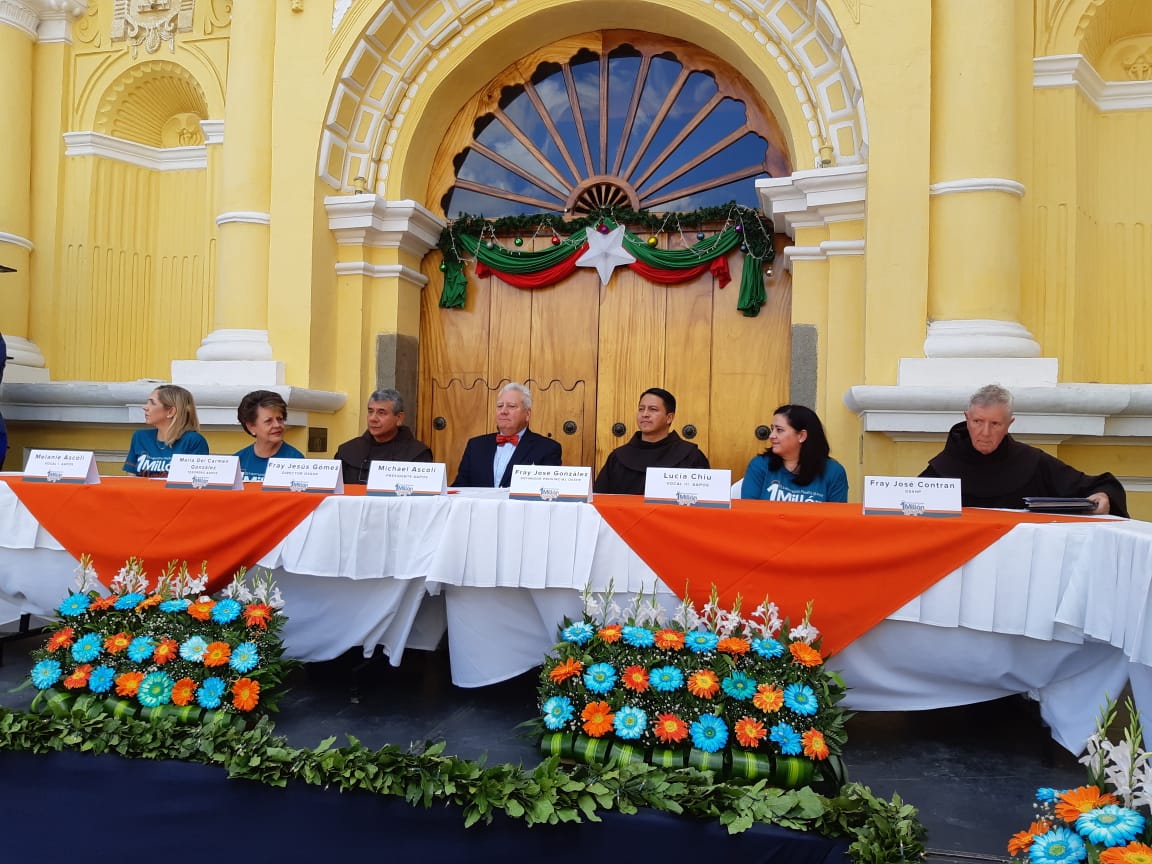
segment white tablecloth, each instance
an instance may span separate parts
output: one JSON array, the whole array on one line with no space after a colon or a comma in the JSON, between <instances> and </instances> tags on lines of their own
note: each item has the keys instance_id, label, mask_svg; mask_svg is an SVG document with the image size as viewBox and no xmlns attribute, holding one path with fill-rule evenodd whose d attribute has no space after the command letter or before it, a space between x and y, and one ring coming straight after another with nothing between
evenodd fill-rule
<instances>
[{"instance_id":1,"label":"white tablecloth","mask_svg":"<svg viewBox=\"0 0 1152 864\"><path fill-rule=\"evenodd\" d=\"M559 620L581 615L581 591L613 589L623 605L645 595L670 606L677 598L588 504L513 502L495 490L464 490L463 494L421 499L329 497L258 563L272 570L286 599L288 654L304 660L327 660L357 646L369 655L379 644L398 665L406 648L433 648L447 632L454 683L472 688L508 679L536 666L555 641ZM890 616L829 661L851 687L847 705L856 710L915 710L970 703L1024 691L1035 695L1056 739L1073 752L1079 752L1107 692L1117 696L1130 677L1138 700L1152 714L1152 623L1148 613L1152 558L1152 524L1116 520L1103 525L1081 523L1023 524ZM41 527L5 484L0 484L0 600L33 614L48 614L67 592L76 563Z\"/></svg>"}]
</instances>

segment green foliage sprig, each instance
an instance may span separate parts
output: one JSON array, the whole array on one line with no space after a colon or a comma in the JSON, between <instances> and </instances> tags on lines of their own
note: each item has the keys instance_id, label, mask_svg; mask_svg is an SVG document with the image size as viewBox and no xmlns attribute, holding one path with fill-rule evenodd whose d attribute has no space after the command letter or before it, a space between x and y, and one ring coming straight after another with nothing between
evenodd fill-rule
<instances>
[{"instance_id":1,"label":"green foliage sprig","mask_svg":"<svg viewBox=\"0 0 1152 864\"><path fill-rule=\"evenodd\" d=\"M834 798L825 798L808 789L786 790L768 788L763 781L748 786L715 781L713 774L689 768L669 770L642 764L564 768L554 756L530 770L510 765L489 765L444 754L444 743L426 744L422 750L404 750L390 745L372 751L350 736L348 746L336 747L332 737L313 749L295 748L274 734L274 723L265 716L250 728L237 728L226 715L202 725L179 723L165 716L150 721L114 717L95 703L60 714L30 714L0 707L0 750L42 753L65 751L114 754L127 758L179 760L218 765L231 776L281 787L292 781L401 797L412 806L458 806L466 826L491 822L499 813L530 826L599 820L602 812L634 813L645 807L701 819L718 819L734 834L759 822L849 839L852 860L869 864L893 864L922 860L924 831L913 808L894 797L891 802L874 797L866 787L850 783Z\"/></svg>"},{"instance_id":2,"label":"green foliage sprig","mask_svg":"<svg viewBox=\"0 0 1152 864\"><path fill-rule=\"evenodd\" d=\"M446 261L458 263L463 260L461 245L456 237L462 233L477 237L488 235L502 236L543 233L566 237L588 228L594 228L607 218L633 232L676 232L689 229L693 232L730 221L741 225L746 244L753 255L767 264L774 260L773 223L756 210L733 202L724 205L679 213L655 213L648 211L635 211L629 208L603 208L592 212L587 216L565 220L553 214L543 213L486 219L480 215L461 214L444 228L439 239L438 246Z\"/></svg>"}]
</instances>

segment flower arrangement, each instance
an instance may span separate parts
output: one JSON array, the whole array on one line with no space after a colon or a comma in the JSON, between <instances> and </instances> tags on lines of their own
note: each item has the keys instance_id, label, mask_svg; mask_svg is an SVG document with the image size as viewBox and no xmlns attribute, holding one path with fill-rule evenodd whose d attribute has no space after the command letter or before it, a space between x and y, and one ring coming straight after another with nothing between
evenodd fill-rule
<instances>
[{"instance_id":1,"label":"flower arrangement","mask_svg":"<svg viewBox=\"0 0 1152 864\"><path fill-rule=\"evenodd\" d=\"M714 590L711 600L698 612L687 598L670 616L653 598L639 598L626 616L610 598L586 595L582 621L564 620L559 641L543 665L538 691L543 750L587 762L646 761L665 767L696 767L736 778L767 778L789 788L810 784L814 777L834 790L844 783L842 754L847 713L837 706L846 691L842 681L824 668L819 648L819 632L811 623L811 606L799 626L789 629L775 605L765 600L747 618L741 616L739 597L730 611L719 607Z\"/></svg>"},{"instance_id":2,"label":"flower arrangement","mask_svg":"<svg viewBox=\"0 0 1152 864\"><path fill-rule=\"evenodd\" d=\"M216 714L249 715L275 711L279 685L288 669L279 635L285 621L280 593L267 574L250 580L243 568L217 598L203 594L207 574L191 575L186 564L169 564L152 591L140 561L132 557L111 582L110 593L104 593L88 556L82 556L74 589L57 607L58 618L48 627L49 638L34 654L29 682L40 691L33 703L34 710L68 711L77 702L85 707L99 703L118 716L149 716L170 714L183 722L209 719Z\"/></svg>"},{"instance_id":3,"label":"flower arrangement","mask_svg":"<svg viewBox=\"0 0 1152 864\"><path fill-rule=\"evenodd\" d=\"M1035 864L1071 864L1082 861L1103 864L1152 864L1152 837L1147 816L1152 800L1152 775L1148 766L1149 752L1144 750L1139 715L1130 699L1126 706L1130 718L1121 741L1113 742L1107 736L1116 716L1115 702L1110 701L1101 713L1095 733L1088 739L1085 755L1079 760L1088 767L1090 785L1064 790L1044 787L1037 790L1035 807L1038 813L1029 828L1013 835L1008 842L1008 852L1014 858L1027 859Z\"/></svg>"}]
</instances>

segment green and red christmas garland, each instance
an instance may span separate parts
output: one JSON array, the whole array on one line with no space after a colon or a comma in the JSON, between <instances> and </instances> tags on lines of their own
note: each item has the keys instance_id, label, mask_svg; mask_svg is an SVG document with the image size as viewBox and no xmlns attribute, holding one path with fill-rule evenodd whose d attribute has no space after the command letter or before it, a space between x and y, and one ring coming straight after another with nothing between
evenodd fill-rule
<instances>
[{"instance_id":1,"label":"green and red christmas garland","mask_svg":"<svg viewBox=\"0 0 1152 864\"><path fill-rule=\"evenodd\" d=\"M533 252L506 248L496 241L497 232L522 228L523 217L515 218L516 226L503 226L504 219L493 223L462 217L445 229L440 245L445 257L441 266L446 276L439 306L446 308L464 308L467 288L465 261L474 260L477 277L495 276L512 286L530 290L555 284L575 272L578 259L588 248L586 234L589 229L607 233L619 224L652 223L651 214L614 213L566 224L573 232L563 238L549 220L536 225L536 234L543 228L551 232L552 247ZM770 225L765 226L756 211L732 204L723 210L724 228L710 237L701 231L696 234L697 242L682 249L660 249L651 239L647 242L630 231L624 231L623 249L637 260L625 266L648 280L663 284L682 283L710 271L723 289L731 280L726 254L737 248L746 253L737 308L748 317L756 316L767 298L763 267L774 259ZM700 214L693 218L680 214L676 216L676 225L682 235L684 222L699 222ZM662 217L661 230L667 223L668 217ZM517 247L524 242L517 236Z\"/></svg>"}]
</instances>

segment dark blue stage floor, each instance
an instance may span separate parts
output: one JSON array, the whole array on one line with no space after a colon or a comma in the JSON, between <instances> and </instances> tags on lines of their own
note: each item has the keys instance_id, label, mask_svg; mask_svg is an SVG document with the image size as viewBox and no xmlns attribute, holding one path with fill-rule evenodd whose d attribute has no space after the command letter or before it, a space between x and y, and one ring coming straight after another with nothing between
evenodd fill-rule
<instances>
[{"instance_id":1,"label":"dark blue stage floor","mask_svg":"<svg viewBox=\"0 0 1152 864\"><path fill-rule=\"evenodd\" d=\"M858 715L849 722L848 775L885 798L896 792L919 809L928 833L929 861L943 862L1005 859L1007 837L1026 826L1032 814L1031 800L1037 786L1069 787L1083 784L1085 774L1074 758L1052 741L1040 721L1034 705L1023 698L1010 698L980 705L915 713L874 713ZM471 691L452 686L445 653L411 653L400 668L392 668L382 657L369 662L351 655L323 664L311 664L293 675L277 721L277 730L296 746L313 746L329 736L355 735L366 747L438 740L447 741L447 752L473 759L486 754L488 763L509 762L530 765L538 760L533 743L521 738L515 726L534 715L535 676L531 674L494 686ZM22 682L30 666L28 654L37 639L5 643L0 676L0 705L25 708L34 691L10 692Z\"/></svg>"}]
</instances>

